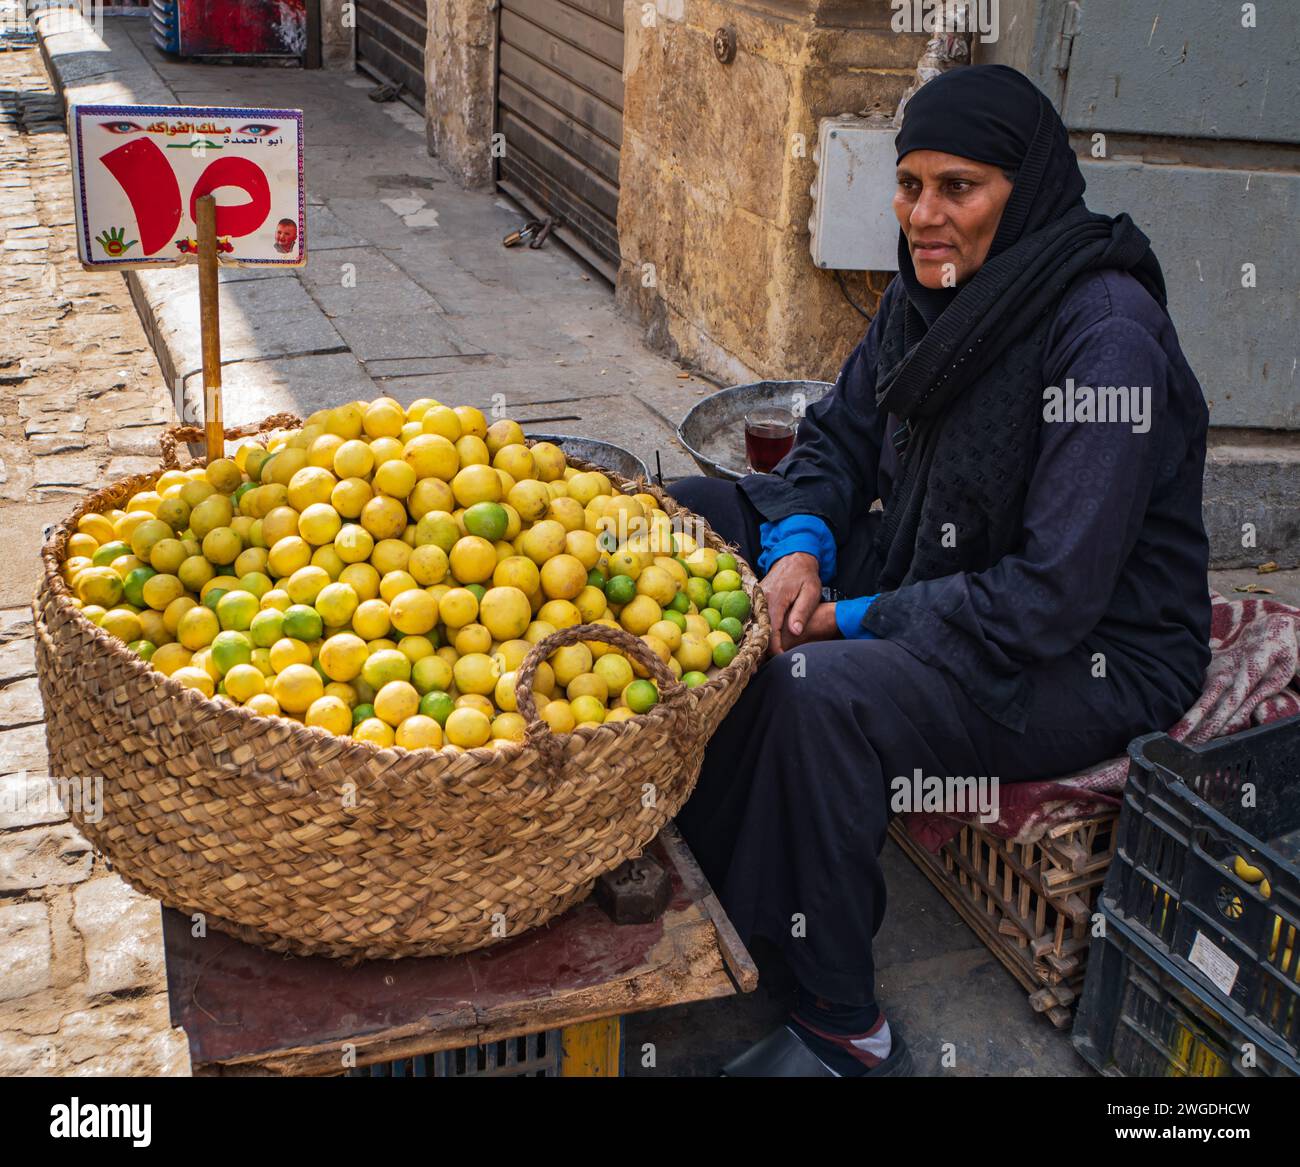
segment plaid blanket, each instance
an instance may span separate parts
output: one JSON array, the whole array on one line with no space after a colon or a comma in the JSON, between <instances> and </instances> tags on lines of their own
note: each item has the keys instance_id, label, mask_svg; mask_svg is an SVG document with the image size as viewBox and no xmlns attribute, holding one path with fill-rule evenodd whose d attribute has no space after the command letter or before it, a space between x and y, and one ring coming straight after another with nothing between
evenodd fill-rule
<instances>
[{"instance_id":1,"label":"plaid blanket","mask_svg":"<svg viewBox=\"0 0 1300 1167\"><path fill-rule=\"evenodd\" d=\"M1168 732L1177 740L1197 744L1284 717L1300 714L1300 609L1267 598L1232 600L1212 591L1211 659L1201 697ZM1118 806L1130 763L1125 754L1066 777L1004 785L999 789L999 819L982 827L991 834L1023 843L1035 842L1049 828L1094 812L1107 805ZM903 816L907 831L918 842L934 852L957 834L967 816L922 813Z\"/></svg>"}]
</instances>

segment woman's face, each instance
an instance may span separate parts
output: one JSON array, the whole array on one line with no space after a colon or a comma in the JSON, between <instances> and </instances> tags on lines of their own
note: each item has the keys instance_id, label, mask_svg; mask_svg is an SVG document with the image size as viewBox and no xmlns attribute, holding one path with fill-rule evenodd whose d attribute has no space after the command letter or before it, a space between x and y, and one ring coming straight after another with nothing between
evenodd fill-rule
<instances>
[{"instance_id":1,"label":"woman's face","mask_svg":"<svg viewBox=\"0 0 1300 1167\"><path fill-rule=\"evenodd\" d=\"M907 153L897 166L897 187L892 204L907 241L918 281L927 288L953 287L969 278L984 263L1013 185L996 166L933 150L917 150Z\"/></svg>"}]
</instances>

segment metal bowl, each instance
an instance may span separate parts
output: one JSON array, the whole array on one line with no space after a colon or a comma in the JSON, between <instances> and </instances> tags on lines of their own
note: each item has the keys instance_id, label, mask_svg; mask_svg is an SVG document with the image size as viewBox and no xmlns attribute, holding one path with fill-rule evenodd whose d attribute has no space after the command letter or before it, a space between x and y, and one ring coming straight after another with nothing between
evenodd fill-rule
<instances>
[{"instance_id":1,"label":"metal bowl","mask_svg":"<svg viewBox=\"0 0 1300 1167\"><path fill-rule=\"evenodd\" d=\"M574 435L563 435L529 432L524 435L528 440L554 443L565 453L611 471L629 480L640 479L646 482L651 481L650 473L645 463L630 451L616 444Z\"/></svg>"},{"instance_id":2,"label":"metal bowl","mask_svg":"<svg viewBox=\"0 0 1300 1167\"><path fill-rule=\"evenodd\" d=\"M833 387L833 383L807 380L763 381L723 389L701 400L684 417L677 431L678 439L706 475L733 480L740 479L750 472L745 446L744 417L751 411L761 406L783 407L800 417L806 407L826 395Z\"/></svg>"}]
</instances>

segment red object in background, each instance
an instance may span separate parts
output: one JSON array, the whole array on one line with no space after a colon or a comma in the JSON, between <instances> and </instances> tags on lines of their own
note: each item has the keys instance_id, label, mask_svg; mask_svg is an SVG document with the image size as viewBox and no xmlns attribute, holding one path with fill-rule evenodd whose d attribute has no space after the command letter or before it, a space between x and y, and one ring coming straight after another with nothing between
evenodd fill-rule
<instances>
[{"instance_id":1,"label":"red object in background","mask_svg":"<svg viewBox=\"0 0 1300 1167\"><path fill-rule=\"evenodd\" d=\"M302 56L306 50L306 17L305 0L178 0L180 54L186 56Z\"/></svg>"}]
</instances>

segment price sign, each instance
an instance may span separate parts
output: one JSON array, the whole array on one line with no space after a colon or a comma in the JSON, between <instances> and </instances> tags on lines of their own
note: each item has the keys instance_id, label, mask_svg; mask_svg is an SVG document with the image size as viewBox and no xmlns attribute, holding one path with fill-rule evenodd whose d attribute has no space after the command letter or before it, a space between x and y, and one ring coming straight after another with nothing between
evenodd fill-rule
<instances>
[{"instance_id":1,"label":"price sign","mask_svg":"<svg viewBox=\"0 0 1300 1167\"><path fill-rule=\"evenodd\" d=\"M86 267L142 267L192 262L198 255L197 201L207 194L216 198L216 256L221 264L299 266L306 262L305 190L303 168L303 116L300 110L212 107L75 105L71 111L74 188L79 256Z\"/></svg>"}]
</instances>

